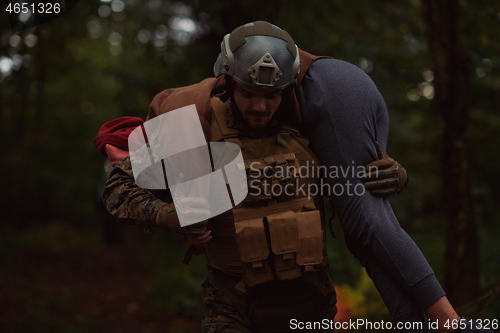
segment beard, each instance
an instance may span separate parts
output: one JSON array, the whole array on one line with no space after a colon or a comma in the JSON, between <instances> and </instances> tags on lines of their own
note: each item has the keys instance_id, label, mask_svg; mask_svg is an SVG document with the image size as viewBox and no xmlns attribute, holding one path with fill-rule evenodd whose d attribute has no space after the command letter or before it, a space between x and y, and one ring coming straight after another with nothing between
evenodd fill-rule
<instances>
[{"instance_id":1,"label":"beard","mask_svg":"<svg viewBox=\"0 0 500 333\"><path fill-rule=\"evenodd\" d=\"M245 122L248 127L254 130L261 130L266 128L270 121L272 117L272 113L267 111L266 112L251 110L250 110L243 113L242 116Z\"/></svg>"}]
</instances>

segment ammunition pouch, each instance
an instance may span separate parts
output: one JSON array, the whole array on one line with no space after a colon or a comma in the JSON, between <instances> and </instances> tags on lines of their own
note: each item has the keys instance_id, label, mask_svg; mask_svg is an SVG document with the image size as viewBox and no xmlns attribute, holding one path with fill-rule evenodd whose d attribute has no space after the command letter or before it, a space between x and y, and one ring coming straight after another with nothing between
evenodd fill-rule
<instances>
[{"instance_id":1,"label":"ammunition pouch","mask_svg":"<svg viewBox=\"0 0 500 333\"><path fill-rule=\"evenodd\" d=\"M235 222L235 231L236 243L240 257L243 262L245 284L251 287L275 280L281 281L294 279L302 276L306 272L323 269L327 266L325 245L324 241L325 237L319 210L300 212L287 211L269 215L263 218L258 218Z\"/></svg>"},{"instance_id":2,"label":"ammunition pouch","mask_svg":"<svg viewBox=\"0 0 500 333\"><path fill-rule=\"evenodd\" d=\"M213 267L232 275L243 277L246 286L251 287L275 280L281 281L294 279L300 277L307 272L322 270L328 268L328 262L325 244L325 230L320 213L308 199L301 198L258 209L247 207L236 208L209 221L209 227L214 238L207 244L207 254L208 264ZM283 207L290 209L284 211Z\"/></svg>"}]
</instances>

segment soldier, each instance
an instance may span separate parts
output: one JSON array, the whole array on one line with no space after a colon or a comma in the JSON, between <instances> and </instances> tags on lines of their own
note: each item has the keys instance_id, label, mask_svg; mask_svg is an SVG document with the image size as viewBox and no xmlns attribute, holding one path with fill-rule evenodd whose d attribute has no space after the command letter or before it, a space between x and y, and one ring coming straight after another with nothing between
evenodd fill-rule
<instances>
[{"instance_id":1,"label":"soldier","mask_svg":"<svg viewBox=\"0 0 500 333\"><path fill-rule=\"evenodd\" d=\"M161 200L150 191L135 185L130 159L126 158L114 168L104 191L104 198L110 213L126 223L137 224L148 233L159 227L175 232L183 232L192 246L205 249L209 276L202 287L204 306L202 332L283 332L291 330L291 323L314 323L313 331L331 331L331 327L323 324L333 320L335 312L335 292L325 270L328 265L325 244L325 227L321 217L322 201L320 195L295 191L277 194L268 190L274 186L318 185L321 181L313 170L321 162L328 167L354 168L379 158L374 164L387 170L388 181L382 181L388 188L375 193L383 195L399 192L406 184L406 175L398 164L377 149L377 139L385 147L387 132L387 109L372 82L352 65L330 59L320 59L298 49L290 36L283 30L266 22L253 22L238 28L224 38L214 69L215 76L192 86L166 90L157 95L151 104L147 120L190 104L196 105L205 136L208 142L223 141L237 144L242 151L248 178L254 180L248 197L234 208L203 223L181 228L173 204ZM327 192L342 224L350 250L359 258L379 289L395 321L417 321L425 324L420 331L428 331L422 309L433 319L441 319L440 331L445 331L444 321L460 319L447 300L431 269L414 243L399 226L386 200L364 193L348 194L346 186L359 184L359 173L346 172L343 177L326 177L330 190L337 185L344 186L342 194ZM198 198L188 198L187 209L199 210L205 204ZM310 150L308 138L312 140L312 147L320 159Z\"/></svg>"}]
</instances>

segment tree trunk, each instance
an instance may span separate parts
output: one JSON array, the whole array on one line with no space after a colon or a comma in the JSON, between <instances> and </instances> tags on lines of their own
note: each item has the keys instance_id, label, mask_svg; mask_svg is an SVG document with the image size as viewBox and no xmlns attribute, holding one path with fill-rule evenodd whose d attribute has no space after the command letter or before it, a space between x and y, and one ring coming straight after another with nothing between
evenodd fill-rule
<instances>
[{"instance_id":1,"label":"tree trunk","mask_svg":"<svg viewBox=\"0 0 500 333\"><path fill-rule=\"evenodd\" d=\"M445 274L445 289L452 304L457 307L477 298L479 287L478 245L471 193L465 136L469 115L470 71L470 60L461 37L461 29L459 19L460 6L458 0L422 0L425 20L427 25L427 35L430 58L434 73L434 82L435 92L433 104L433 110L439 119L441 127L441 169L443 182L445 210L448 222L447 231Z\"/></svg>"}]
</instances>

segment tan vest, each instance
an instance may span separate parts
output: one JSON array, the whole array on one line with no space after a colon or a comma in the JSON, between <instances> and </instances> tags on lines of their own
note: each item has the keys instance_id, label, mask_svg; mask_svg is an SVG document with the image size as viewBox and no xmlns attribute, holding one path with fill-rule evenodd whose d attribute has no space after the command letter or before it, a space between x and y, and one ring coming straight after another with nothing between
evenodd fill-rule
<instances>
[{"instance_id":1,"label":"tan vest","mask_svg":"<svg viewBox=\"0 0 500 333\"><path fill-rule=\"evenodd\" d=\"M316 183L313 170L319 166L319 159L307 148L309 142L297 130L290 127L280 127L276 136L258 139L249 139L241 132L226 126L226 106L217 98L212 98L213 117L210 126L210 141L223 141L235 143L241 147L249 184L249 194L246 199L231 210L211 219L208 227L211 231L212 239L207 245L207 260L209 265L230 274L243 277L247 286L254 286L271 280L288 280L300 277L306 272L325 269L328 264L325 245L325 236L324 225L320 212L315 208L321 204L322 197L313 198L308 196L310 186Z\"/></svg>"},{"instance_id":2,"label":"tan vest","mask_svg":"<svg viewBox=\"0 0 500 333\"><path fill-rule=\"evenodd\" d=\"M250 196L235 208L210 220L209 225L213 237L207 247L207 260L209 265L230 274L243 276L247 286L253 286L272 280L287 280L302 276L305 272L327 269L328 263L325 246L325 232L320 213L316 208L322 204L322 198L311 199L307 197L307 185L316 182L313 178L301 178L295 173L281 175L276 172L285 166L303 167L304 172L320 165L319 161L307 147L309 143L297 130L302 121L299 106L294 95L294 106L290 113L290 125L280 128L278 135L271 138L250 140L241 133L226 126L224 110L220 103L218 107L211 96L223 96L225 85L224 75L218 78L209 78L190 86L165 90L156 95L150 106L146 121L167 112L195 103L207 142L224 140L240 145L246 164L249 180L256 180L251 173L268 172L267 176L250 183L250 191L261 189L260 196ZM298 80L299 86L311 63L321 57L299 50L301 64ZM273 184L278 184L287 189L298 188L303 184L305 193L298 191L296 195L273 195L272 188Z\"/></svg>"}]
</instances>

